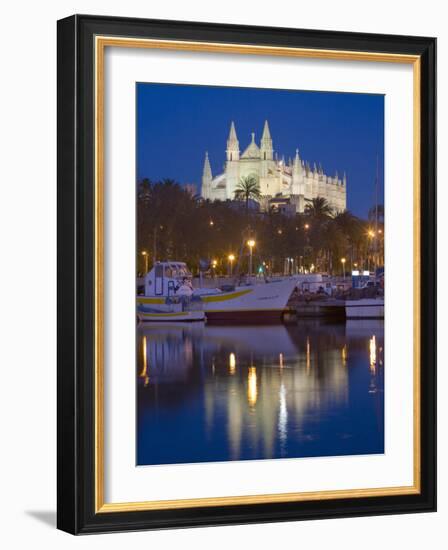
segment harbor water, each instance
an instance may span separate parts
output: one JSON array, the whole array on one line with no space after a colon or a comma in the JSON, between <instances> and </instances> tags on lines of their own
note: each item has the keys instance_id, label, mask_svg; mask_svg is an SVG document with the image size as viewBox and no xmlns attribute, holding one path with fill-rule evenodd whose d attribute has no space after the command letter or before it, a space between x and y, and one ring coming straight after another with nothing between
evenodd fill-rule
<instances>
[{"instance_id":1,"label":"harbor water","mask_svg":"<svg viewBox=\"0 0 448 550\"><path fill-rule=\"evenodd\" d=\"M360 320L337 323L317 319L297 322L292 324L227 326L192 323L140 324L137 329L137 465L174 464L220 461L318 457L384 453L384 322L376 320Z\"/></svg>"}]
</instances>

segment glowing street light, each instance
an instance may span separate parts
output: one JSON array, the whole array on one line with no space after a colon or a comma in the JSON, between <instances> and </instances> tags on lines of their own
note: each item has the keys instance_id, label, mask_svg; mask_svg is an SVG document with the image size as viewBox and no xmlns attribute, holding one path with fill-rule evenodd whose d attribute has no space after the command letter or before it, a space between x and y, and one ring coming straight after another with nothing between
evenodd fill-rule
<instances>
[{"instance_id":1,"label":"glowing street light","mask_svg":"<svg viewBox=\"0 0 448 550\"><path fill-rule=\"evenodd\" d=\"M307 230L308 230L310 226L307 222L304 226L304 229Z\"/></svg>"},{"instance_id":2,"label":"glowing street light","mask_svg":"<svg viewBox=\"0 0 448 550\"><path fill-rule=\"evenodd\" d=\"M341 258L341 262L343 267L343 273L344 281L346 276L345 269L346 258Z\"/></svg>"},{"instance_id":3,"label":"glowing street light","mask_svg":"<svg viewBox=\"0 0 448 550\"><path fill-rule=\"evenodd\" d=\"M235 258L234 254L229 254L228 258L229 264L229 275L232 276L233 266L233 262L235 259Z\"/></svg>"},{"instance_id":4,"label":"glowing street light","mask_svg":"<svg viewBox=\"0 0 448 550\"><path fill-rule=\"evenodd\" d=\"M214 226L214 221L212 220L210 220L209 223L210 226Z\"/></svg>"},{"instance_id":5,"label":"glowing street light","mask_svg":"<svg viewBox=\"0 0 448 550\"><path fill-rule=\"evenodd\" d=\"M251 239L247 241L247 246L248 244L250 254L249 255L249 277L251 277L252 273L252 264L253 248L255 245L255 241L252 239Z\"/></svg>"},{"instance_id":6,"label":"glowing street light","mask_svg":"<svg viewBox=\"0 0 448 550\"><path fill-rule=\"evenodd\" d=\"M141 253L144 258L145 262L145 275L148 271L148 266L149 256L147 251L145 250L144 249Z\"/></svg>"},{"instance_id":7,"label":"glowing street light","mask_svg":"<svg viewBox=\"0 0 448 550\"><path fill-rule=\"evenodd\" d=\"M371 239L372 238L375 236L375 232L372 230L368 230L368 235Z\"/></svg>"}]
</instances>

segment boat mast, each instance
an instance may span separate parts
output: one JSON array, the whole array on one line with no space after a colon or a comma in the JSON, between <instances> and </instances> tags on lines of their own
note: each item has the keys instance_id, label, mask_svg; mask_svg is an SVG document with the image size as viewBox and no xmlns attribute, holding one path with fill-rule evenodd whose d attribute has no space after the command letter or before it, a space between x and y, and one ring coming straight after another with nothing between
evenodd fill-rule
<instances>
[{"instance_id":1,"label":"boat mast","mask_svg":"<svg viewBox=\"0 0 448 550\"><path fill-rule=\"evenodd\" d=\"M374 265L375 277L376 275L376 270L378 266L378 207L378 200L379 166L379 157L377 152L376 159L376 167L375 190L375 229L374 252Z\"/></svg>"}]
</instances>

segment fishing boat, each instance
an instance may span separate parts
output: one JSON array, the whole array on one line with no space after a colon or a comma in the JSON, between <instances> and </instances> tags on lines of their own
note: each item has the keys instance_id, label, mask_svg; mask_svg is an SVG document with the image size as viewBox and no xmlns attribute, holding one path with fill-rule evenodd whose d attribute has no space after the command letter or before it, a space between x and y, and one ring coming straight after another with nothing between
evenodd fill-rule
<instances>
[{"instance_id":1,"label":"fishing boat","mask_svg":"<svg viewBox=\"0 0 448 550\"><path fill-rule=\"evenodd\" d=\"M169 285L167 295L161 294L144 301L141 296L137 296L137 317L140 322L181 322L204 321L205 315L202 301L200 297L193 295L191 287L187 284L182 282L176 286ZM151 287L153 279L151 279L147 286L151 288L158 288L157 286ZM145 289L147 285L145 277Z\"/></svg>"},{"instance_id":2,"label":"fishing boat","mask_svg":"<svg viewBox=\"0 0 448 550\"><path fill-rule=\"evenodd\" d=\"M184 302L192 302L199 299L202 304L207 320L225 321L229 320L258 322L275 321L281 320L290 296L296 285L296 281L292 278L279 279L271 281L265 280L255 283L251 281L247 283L241 281L235 285L227 285L223 288L193 288L192 281L192 276L185 263L175 261L157 262L144 278L144 289L143 294L137 296L138 309L163 305L167 298L181 297Z\"/></svg>"},{"instance_id":3,"label":"fishing boat","mask_svg":"<svg viewBox=\"0 0 448 550\"><path fill-rule=\"evenodd\" d=\"M354 300L346 300L345 303L346 319L384 319L384 297L376 297L374 298L365 298Z\"/></svg>"},{"instance_id":4,"label":"fishing boat","mask_svg":"<svg viewBox=\"0 0 448 550\"><path fill-rule=\"evenodd\" d=\"M153 307L143 304L137 304L137 319L141 322L182 322L205 321L205 314L203 310L195 309L186 309L183 303L176 303L160 304Z\"/></svg>"}]
</instances>

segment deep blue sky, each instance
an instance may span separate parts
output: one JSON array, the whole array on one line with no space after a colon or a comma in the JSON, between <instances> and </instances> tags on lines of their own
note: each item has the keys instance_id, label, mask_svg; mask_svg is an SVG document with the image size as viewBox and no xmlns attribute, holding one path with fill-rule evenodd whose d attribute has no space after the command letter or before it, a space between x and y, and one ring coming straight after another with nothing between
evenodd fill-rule
<instances>
[{"instance_id":1,"label":"deep blue sky","mask_svg":"<svg viewBox=\"0 0 448 550\"><path fill-rule=\"evenodd\" d=\"M365 217L374 200L374 185L376 170L376 156L379 155L380 202L382 203L384 143L384 96L380 95L222 87L137 83L137 179L147 177L154 181L170 177L181 183L196 183L200 187L205 151L208 150L214 176L221 172L225 161L225 149L231 120L235 123L241 151L250 143L252 130L259 143L265 118L269 123L274 149L280 156L293 157L297 146L302 159L322 164L325 173L334 176L336 169L341 177L345 169L347 176L347 207L356 214Z\"/></svg>"}]
</instances>

